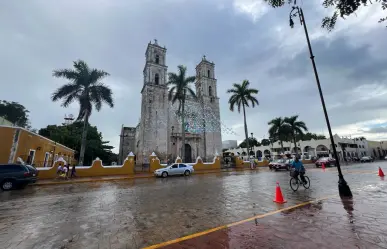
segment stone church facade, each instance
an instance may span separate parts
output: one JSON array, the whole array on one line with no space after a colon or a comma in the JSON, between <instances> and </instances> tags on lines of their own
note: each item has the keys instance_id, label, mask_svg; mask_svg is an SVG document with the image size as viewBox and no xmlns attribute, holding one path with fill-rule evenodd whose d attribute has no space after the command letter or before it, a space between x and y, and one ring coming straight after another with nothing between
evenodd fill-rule
<instances>
[{"instance_id":1,"label":"stone church facade","mask_svg":"<svg viewBox=\"0 0 387 249\"><path fill-rule=\"evenodd\" d=\"M154 43L149 43L146 50L145 55L146 60L143 72L143 81L140 123L135 127L131 127L135 132L135 139L131 138L130 143L123 142L119 144L135 144L135 152L137 164L145 164L149 163L149 155L154 151L162 162L173 161L177 156L181 156L181 149L184 145L185 153L185 157L184 162L190 163L195 161L198 156L202 157L205 160L212 160L215 153L221 153L222 149L221 128L220 122L219 99L217 93L217 81L215 77L215 64L207 60L204 55L201 61L196 67L196 80L194 85L197 99L188 98L186 102L186 110L191 109L190 112L195 118L190 120L187 116L185 127L185 145L182 144L182 127L180 118L176 113L178 102L172 105L168 98L168 88L167 84L168 80L168 69L166 61L166 48L159 45L156 39ZM126 149L120 149L120 151L126 151ZM194 126L201 127L193 129Z\"/></svg>"}]
</instances>

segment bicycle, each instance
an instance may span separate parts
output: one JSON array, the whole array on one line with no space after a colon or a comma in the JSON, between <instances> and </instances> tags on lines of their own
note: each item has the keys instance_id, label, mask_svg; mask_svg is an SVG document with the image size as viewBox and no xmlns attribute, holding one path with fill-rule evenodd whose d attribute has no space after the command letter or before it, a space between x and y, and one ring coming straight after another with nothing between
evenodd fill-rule
<instances>
[{"instance_id":1,"label":"bicycle","mask_svg":"<svg viewBox=\"0 0 387 249\"><path fill-rule=\"evenodd\" d=\"M300 181L298 175L296 179L294 176L294 171L296 170L291 170L290 175L291 177L290 182L290 186L291 188L294 192L298 190L300 183ZM303 185L305 189L309 189L310 187L310 180L308 176L304 175L304 178L306 182L305 184L303 181L302 185Z\"/></svg>"}]
</instances>

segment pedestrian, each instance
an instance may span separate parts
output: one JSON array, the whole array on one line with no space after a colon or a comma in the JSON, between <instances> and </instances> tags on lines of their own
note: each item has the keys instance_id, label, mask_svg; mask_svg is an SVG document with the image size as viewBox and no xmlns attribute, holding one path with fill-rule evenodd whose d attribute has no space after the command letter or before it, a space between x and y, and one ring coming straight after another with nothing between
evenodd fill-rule
<instances>
[{"instance_id":1,"label":"pedestrian","mask_svg":"<svg viewBox=\"0 0 387 249\"><path fill-rule=\"evenodd\" d=\"M69 176L70 172L69 163L67 163L66 166L67 170L66 174L66 178Z\"/></svg>"},{"instance_id":2,"label":"pedestrian","mask_svg":"<svg viewBox=\"0 0 387 249\"><path fill-rule=\"evenodd\" d=\"M59 176L62 174L63 166L62 168L61 164L59 164L56 174Z\"/></svg>"},{"instance_id":3,"label":"pedestrian","mask_svg":"<svg viewBox=\"0 0 387 249\"><path fill-rule=\"evenodd\" d=\"M76 177L76 173L75 175L76 171L75 166L76 168L75 163L72 167L71 172L71 177L70 175L71 178Z\"/></svg>"}]
</instances>

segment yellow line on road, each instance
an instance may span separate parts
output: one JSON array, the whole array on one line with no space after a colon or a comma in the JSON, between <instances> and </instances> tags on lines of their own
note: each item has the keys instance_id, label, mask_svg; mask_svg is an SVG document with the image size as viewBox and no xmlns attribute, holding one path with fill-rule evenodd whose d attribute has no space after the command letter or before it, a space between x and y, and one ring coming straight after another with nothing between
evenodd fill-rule
<instances>
[{"instance_id":1,"label":"yellow line on road","mask_svg":"<svg viewBox=\"0 0 387 249\"><path fill-rule=\"evenodd\" d=\"M285 211L294 209L305 206L312 203L323 200L337 196L339 195L330 195L328 196L327 196L310 201L305 202L292 206L269 212L264 214L258 215L239 221L229 224L220 226L200 232L189 235L168 241L164 242L158 244L143 248L144 249L154 249L164 247L173 244L205 235L217 231L238 225L251 221L269 216Z\"/></svg>"}]
</instances>

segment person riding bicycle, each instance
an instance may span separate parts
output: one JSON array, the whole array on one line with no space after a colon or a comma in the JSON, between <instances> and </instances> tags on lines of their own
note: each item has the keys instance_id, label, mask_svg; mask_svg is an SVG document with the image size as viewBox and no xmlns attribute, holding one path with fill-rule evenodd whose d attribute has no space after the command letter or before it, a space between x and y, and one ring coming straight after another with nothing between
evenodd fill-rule
<instances>
[{"instance_id":1,"label":"person riding bicycle","mask_svg":"<svg viewBox=\"0 0 387 249\"><path fill-rule=\"evenodd\" d=\"M293 162L292 161L292 166L294 169L294 175L293 177L298 180L298 174L300 177L302 182L306 184L307 182L304 177L305 173L305 169L302 162L300 161L298 157L297 156Z\"/></svg>"}]
</instances>

